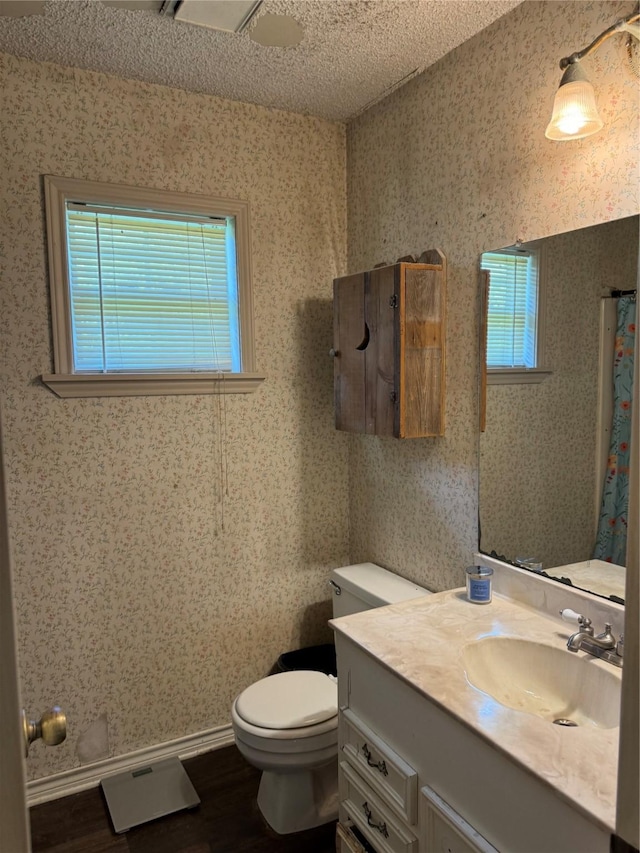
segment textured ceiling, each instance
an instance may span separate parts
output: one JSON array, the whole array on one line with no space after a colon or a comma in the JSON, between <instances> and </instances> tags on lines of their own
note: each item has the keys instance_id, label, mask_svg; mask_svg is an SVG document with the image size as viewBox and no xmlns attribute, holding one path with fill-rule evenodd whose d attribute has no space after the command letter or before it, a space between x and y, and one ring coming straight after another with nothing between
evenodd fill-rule
<instances>
[{"instance_id":1,"label":"textured ceiling","mask_svg":"<svg viewBox=\"0 0 640 853\"><path fill-rule=\"evenodd\" d=\"M522 0L265 0L244 33L225 33L186 24L158 13L159 2L102 2L98 0L49 0L43 3L24 3L24 9L40 14L15 14L22 7L15 2L0 2L0 51L36 60L101 71L122 77L157 83L336 120L348 120L417 71L421 71L518 4ZM304 38L298 46L285 48L265 47L250 39L250 31L263 14L291 15L304 29Z\"/></svg>"}]
</instances>

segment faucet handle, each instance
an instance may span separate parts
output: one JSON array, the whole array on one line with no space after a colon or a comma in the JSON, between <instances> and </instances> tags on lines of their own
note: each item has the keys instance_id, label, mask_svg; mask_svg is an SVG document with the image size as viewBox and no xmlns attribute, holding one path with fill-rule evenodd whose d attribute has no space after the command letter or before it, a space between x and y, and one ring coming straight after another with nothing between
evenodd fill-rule
<instances>
[{"instance_id":1,"label":"faucet handle","mask_svg":"<svg viewBox=\"0 0 640 853\"><path fill-rule=\"evenodd\" d=\"M561 617L564 621L580 625L584 627L589 627L591 624L591 620L584 616L569 608L564 609L559 611Z\"/></svg>"},{"instance_id":2,"label":"faucet handle","mask_svg":"<svg viewBox=\"0 0 640 853\"><path fill-rule=\"evenodd\" d=\"M610 623L605 623L604 631L596 636L596 639L603 642L608 642L613 649L616 645L616 641L611 631L612 627Z\"/></svg>"}]
</instances>

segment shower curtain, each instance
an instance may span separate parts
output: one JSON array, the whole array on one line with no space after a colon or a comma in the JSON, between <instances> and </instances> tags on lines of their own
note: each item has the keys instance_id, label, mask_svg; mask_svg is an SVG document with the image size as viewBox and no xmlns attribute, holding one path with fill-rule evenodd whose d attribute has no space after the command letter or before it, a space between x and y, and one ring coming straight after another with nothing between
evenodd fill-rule
<instances>
[{"instance_id":1,"label":"shower curtain","mask_svg":"<svg viewBox=\"0 0 640 853\"><path fill-rule=\"evenodd\" d=\"M631 440L633 373L636 319L636 296L626 296L618 298L617 311L617 323L613 371L613 414L610 446L597 534L593 557L622 566L626 565L627 514L629 487L629 461Z\"/></svg>"}]
</instances>

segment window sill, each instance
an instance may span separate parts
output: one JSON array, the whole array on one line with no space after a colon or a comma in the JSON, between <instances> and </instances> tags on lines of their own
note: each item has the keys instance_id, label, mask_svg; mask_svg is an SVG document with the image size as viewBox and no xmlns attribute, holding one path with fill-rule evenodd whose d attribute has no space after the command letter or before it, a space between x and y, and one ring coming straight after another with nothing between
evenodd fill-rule
<instances>
[{"instance_id":1,"label":"window sill","mask_svg":"<svg viewBox=\"0 0 640 853\"><path fill-rule=\"evenodd\" d=\"M531 369L508 368L506 369L487 369L487 384L501 385L506 384L536 384L541 383L553 374L551 370L539 368Z\"/></svg>"},{"instance_id":2,"label":"window sill","mask_svg":"<svg viewBox=\"0 0 640 853\"><path fill-rule=\"evenodd\" d=\"M258 389L265 377L253 373L237 374L202 373L177 373L139 374L61 374L41 375L42 382L60 398L142 396L169 395L243 394L252 393Z\"/></svg>"}]
</instances>

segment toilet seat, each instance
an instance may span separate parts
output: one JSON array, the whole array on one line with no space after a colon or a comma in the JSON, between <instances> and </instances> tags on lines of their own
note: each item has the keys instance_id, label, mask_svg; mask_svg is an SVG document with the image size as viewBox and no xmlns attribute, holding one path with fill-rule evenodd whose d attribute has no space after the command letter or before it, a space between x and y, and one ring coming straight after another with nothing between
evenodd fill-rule
<instances>
[{"instance_id":1,"label":"toilet seat","mask_svg":"<svg viewBox=\"0 0 640 853\"><path fill-rule=\"evenodd\" d=\"M238 713L235 701L232 707L232 724L236 738L259 748L270 751L295 752L300 750L302 740L308 744L315 741L324 745L331 743L337 744L338 720L338 714L322 723L311 726L291 729L273 729L255 726L243 719Z\"/></svg>"},{"instance_id":2,"label":"toilet seat","mask_svg":"<svg viewBox=\"0 0 640 853\"><path fill-rule=\"evenodd\" d=\"M333 720L337 715L337 682L323 673L312 671L292 671L277 674L264 678L246 688L236 699L235 709L239 717L251 726L271 730L290 730L316 726Z\"/></svg>"}]
</instances>

